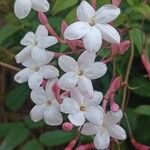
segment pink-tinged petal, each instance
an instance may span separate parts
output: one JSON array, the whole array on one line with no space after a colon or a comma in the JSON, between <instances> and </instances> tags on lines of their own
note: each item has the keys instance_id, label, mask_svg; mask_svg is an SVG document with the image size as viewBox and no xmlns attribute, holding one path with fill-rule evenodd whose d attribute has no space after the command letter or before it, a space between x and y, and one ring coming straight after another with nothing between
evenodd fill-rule
<instances>
[{"instance_id":1,"label":"pink-tinged petal","mask_svg":"<svg viewBox=\"0 0 150 150\"><path fill-rule=\"evenodd\" d=\"M43 76L37 72L34 73L29 77L28 84L31 89L34 89L39 88L43 81Z\"/></svg>"},{"instance_id":2,"label":"pink-tinged petal","mask_svg":"<svg viewBox=\"0 0 150 150\"><path fill-rule=\"evenodd\" d=\"M68 72L72 71L77 72L78 70L78 65L76 61L74 61L76 60L71 57L66 55L62 55L61 57L60 55L58 62L60 67L64 72Z\"/></svg>"},{"instance_id":3,"label":"pink-tinged petal","mask_svg":"<svg viewBox=\"0 0 150 150\"><path fill-rule=\"evenodd\" d=\"M15 56L16 61L17 63L21 63L25 61L27 59L28 59L29 56L30 58L32 47L30 46L28 46L26 47Z\"/></svg>"},{"instance_id":4,"label":"pink-tinged petal","mask_svg":"<svg viewBox=\"0 0 150 150\"><path fill-rule=\"evenodd\" d=\"M120 43L120 36L118 32L115 28L108 24L106 25L100 24L96 24L96 27L100 30L102 34L102 38L106 41L112 43Z\"/></svg>"},{"instance_id":5,"label":"pink-tinged petal","mask_svg":"<svg viewBox=\"0 0 150 150\"><path fill-rule=\"evenodd\" d=\"M84 97L81 93L77 87L73 88L70 92L71 98L75 99L79 104L83 104L84 100Z\"/></svg>"},{"instance_id":6,"label":"pink-tinged petal","mask_svg":"<svg viewBox=\"0 0 150 150\"><path fill-rule=\"evenodd\" d=\"M26 34L21 41L20 40L21 45L25 46L34 45L35 43L35 34L33 32L30 32L26 33Z\"/></svg>"},{"instance_id":7,"label":"pink-tinged petal","mask_svg":"<svg viewBox=\"0 0 150 150\"><path fill-rule=\"evenodd\" d=\"M51 65L46 65L41 67L40 68L39 73L43 75L43 78L48 79L55 78L59 76L59 70L55 67Z\"/></svg>"},{"instance_id":8,"label":"pink-tinged petal","mask_svg":"<svg viewBox=\"0 0 150 150\"><path fill-rule=\"evenodd\" d=\"M87 78L92 79L97 79L103 76L104 76L105 72L106 74L107 68L106 64L105 64L101 62L97 62L89 64L85 70L84 69L84 74Z\"/></svg>"},{"instance_id":9,"label":"pink-tinged petal","mask_svg":"<svg viewBox=\"0 0 150 150\"><path fill-rule=\"evenodd\" d=\"M83 43L86 50L90 52L97 52L100 48L102 44L102 36L100 31L94 26L90 27L90 29L88 33L83 37Z\"/></svg>"},{"instance_id":10,"label":"pink-tinged petal","mask_svg":"<svg viewBox=\"0 0 150 150\"><path fill-rule=\"evenodd\" d=\"M47 99L46 93L44 89L41 87L38 88L31 91L31 100L36 104L40 105L46 103Z\"/></svg>"},{"instance_id":11,"label":"pink-tinged petal","mask_svg":"<svg viewBox=\"0 0 150 150\"><path fill-rule=\"evenodd\" d=\"M108 4L105 5L101 7L101 8L97 10L95 18L96 18L96 22L102 24L106 24L111 22L117 18L120 14L120 9L114 5Z\"/></svg>"},{"instance_id":12,"label":"pink-tinged petal","mask_svg":"<svg viewBox=\"0 0 150 150\"><path fill-rule=\"evenodd\" d=\"M47 48L56 44L58 41L55 37L51 36L47 36L45 37L44 37L38 41L38 45L37 46L41 48Z\"/></svg>"},{"instance_id":13,"label":"pink-tinged petal","mask_svg":"<svg viewBox=\"0 0 150 150\"><path fill-rule=\"evenodd\" d=\"M104 116L104 113L103 109L99 106L91 106L88 108L87 109L85 112L85 116L87 120L93 123L98 125L102 125Z\"/></svg>"},{"instance_id":14,"label":"pink-tinged petal","mask_svg":"<svg viewBox=\"0 0 150 150\"><path fill-rule=\"evenodd\" d=\"M41 49L37 47L34 47L31 52L31 55L33 59L37 64L43 66L41 65L46 65L53 59L54 55L54 53L53 52L49 52L44 49Z\"/></svg>"},{"instance_id":15,"label":"pink-tinged petal","mask_svg":"<svg viewBox=\"0 0 150 150\"><path fill-rule=\"evenodd\" d=\"M68 114L73 113L77 113L80 109L80 107L77 101L71 98L66 98L62 100L64 101L63 102L60 106L61 113L62 112Z\"/></svg>"},{"instance_id":16,"label":"pink-tinged petal","mask_svg":"<svg viewBox=\"0 0 150 150\"><path fill-rule=\"evenodd\" d=\"M94 139L94 144L96 149L104 149L108 148L110 141L110 137L108 131L106 129L103 129L99 130L99 131L96 135Z\"/></svg>"},{"instance_id":17,"label":"pink-tinged petal","mask_svg":"<svg viewBox=\"0 0 150 150\"><path fill-rule=\"evenodd\" d=\"M83 125L85 121L84 112L80 112L73 114L69 114L68 117L69 121L76 126L82 126Z\"/></svg>"},{"instance_id":18,"label":"pink-tinged petal","mask_svg":"<svg viewBox=\"0 0 150 150\"><path fill-rule=\"evenodd\" d=\"M48 35L48 31L44 25L39 25L35 33L36 40L39 41L43 39L43 37L49 36Z\"/></svg>"},{"instance_id":19,"label":"pink-tinged petal","mask_svg":"<svg viewBox=\"0 0 150 150\"><path fill-rule=\"evenodd\" d=\"M69 72L65 74L60 78L58 83L61 89L69 91L67 90L70 90L76 86L78 82L78 76L73 72Z\"/></svg>"},{"instance_id":20,"label":"pink-tinged petal","mask_svg":"<svg viewBox=\"0 0 150 150\"><path fill-rule=\"evenodd\" d=\"M88 97L92 97L93 95L93 86L91 80L90 80L84 76L80 76L78 84L78 87L80 91L84 96Z\"/></svg>"},{"instance_id":21,"label":"pink-tinged petal","mask_svg":"<svg viewBox=\"0 0 150 150\"><path fill-rule=\"evenodd\" d=\"M107 129L111 137L118 140L125 140L127 136L126 137L126 132L125 131L121 126L117 125L111 125L111 127L110 125L108 129L107 127Z\"/></svg>"},{"instance_id":22,"label":"pink-tinged petal","mask_svg":"<svg viewBox=\"0 0 150 150\"><path fill-rule=\"evenodd\" d=\"M96 125L90 122L86 123L83 125L81 133L85 135L94 135L98 132L100 127L98 126L100 125Z\"/></svg>"},{"instance_id":23,"label":"pink-tinged petal","mask_svg":"<svg viewBox=\"0 0 150 150\"><path fill-rule=\"evenodd\" d=\"M31 69L30 68L26 68L22 70L15 75L14 80L19 83L21 84L22 83L27 82L31 74L33 73Z\"/></svg>"},{"instance_id":24,"label":"pink-tinged petal","mask_svg":"<svg viewBox=\"0 0 150 150\"><path fill-rule=\"evenodd\" d=\"M104 123L104 124L112 126L110 125L114 124L118 123L121 119L123 115L122 111L120 110L117 112L112 112L110 111L105 114Z\"/></svg>"},{"instance_id":25,"label":"pink-tinged petal","mask_svg":"<svg viewBox=\"0 0 150 150\"><path fill-rule=\"evenodd\" d=\"M78 61L78 63L79 67L84 68L86 68L88 64L93 63L94 63L96 56L96 54L95 53L91 53L87 51L85 51L79 56Z\"/></svg>"},{"instance_id":26,"label":"pink-tinged petal","mask_svg":"<svg viewBox=\"0 0 150 150\"><path fill-rule=\"evenodd\" d=\"M76 22L68 26L65 31L64 34L65 39L72 40L80 39L81 38L89 32L90 26L87 22L82 22L78 21L80 22Z\"/></svg>"},{"instance_id":27,"label":"pink-tinged petal","mask_svg":"<svg viewBox=\"0 0 150 150\"><path fill-rule=\"evenodd\" d=\"M46 0L30 0L32 4L32 8L35 9L35 10L41 12L39 11L46 12L49 10L50 5L48 1Z\"/></svg>"},{"instance_id":28,"label":"pink-tinged petal","mask_svg":"<svg viewBox=\"0 0 150 150\"><path fill-rule=\"evenodd\" d=\"M80 21L90 22L90 19L95 15L95 11L93 7L86 1L82 1L80 5L78 6L77 11L77 16Z\"/></svg>"},{"instance_id":29,"label":"pink-tinged petal","mask_svg":"<svg viewBox=\"0 0 150 150\"><path fill-rule=\"evenodd\" d=\"M55 107L57 106L51 105L52 106L48 107L44 113L44 121L49 125L55 126L58 125L62 124L63 120L62 115L59 110L59 108Z\"/></svg>"},{"instance_id":30,"label":"pink-tinged petal","mask_svg":"<svg viewBox=\"0 0 150 150\"><path fill-rule=\"evenodd\" d=\"M35 122L37 122L43 119L44 115L44 112L46 108L46 105L35 105L32 109L30 113L30 115L31 119Z\"/></svg>"},{"instance_id":31,"label":"pink-tinged petal","mask_svg":"<svg viewBox=\"0 0 150 150\"><path fill-rule=\"evenodd\" d=\"M28 15L29 15L29 14L31 10L31 1L29 0L17 0L15 1L14 10L15 14L19 19L23 19L24 18Z\"/></svg>"}]
</instances>

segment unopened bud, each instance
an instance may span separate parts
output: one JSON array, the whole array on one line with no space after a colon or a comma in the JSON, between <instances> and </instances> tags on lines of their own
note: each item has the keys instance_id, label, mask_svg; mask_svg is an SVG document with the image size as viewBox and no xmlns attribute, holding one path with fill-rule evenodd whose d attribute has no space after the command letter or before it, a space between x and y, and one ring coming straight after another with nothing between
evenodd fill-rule
<instances>
[{"instance_id":1,"label":"unopened bud","mask_svg":"<svg viewBox=\"0 0 150 150\"><path fill-rule=\"evenodd\" d=\"M119 6L120 6L122 0L112 0L112 4L118 7Z\"/></svg>"},{"instance_id":2,"label":"unopened bud","mask_svg":"<svg viewBox=\"0 0 150 150\"><path fill-rule=\"evenodd\" d=\"M131 42L128 40L121 42L119 46L119 52L118 53L122 55L129 49L130 45Z\"/></svg>"},{"instance_id":3,"label":"unopened bud","mask_svg":"<svg viewBox=\"0 0 150 150\"><path fill-rule=\"evenodd\" d=\"M74 126L73 124L69 122L64 122L66 123L63 123L62 127L64 131L67 131L68 132L72 130Z\"/></svg>"},{"instance_id":4,"label":"unopened bud","mask_svg":"<svg viewBox=\"0 0 150 150\"><path fill-rule=\"evenodd\" d=\"M38 12L38 17L41 23L41 24L46 25L48 24L48 20L46 15L42 12Z\"/></svg>"},{"instance_id":5,"label":"unopened bud","mask_svg":"<svg viewBox=\"0 0 150 150\"><path fill-rule=\"evenodd\" d=\"M120 89L122 80L123 79L119 76L120 77L116 77L113 81L111 85L110 90L113 92L115 92Z\"/></svg>"},{"instance_id":6,"label":"unopened bud","mask_svg":"<svg viewBox=\"0 0 150 150\"><path fill-rule=\"evenodd\" d=\"M120 109L118 104L114 102L113 102L110 107L111 111L114 112L118 112L119 110Z\"/></svg>"}]
</instances>

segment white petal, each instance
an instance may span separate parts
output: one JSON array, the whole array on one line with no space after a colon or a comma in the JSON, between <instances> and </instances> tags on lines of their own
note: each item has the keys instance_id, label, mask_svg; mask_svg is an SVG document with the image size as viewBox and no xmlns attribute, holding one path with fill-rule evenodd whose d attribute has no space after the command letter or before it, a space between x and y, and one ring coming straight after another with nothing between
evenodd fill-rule
<instances>
[{"instance_id":1,"label":"white petal","mask_svg":"<svg viewBox=\"0 0 150 150\"><path fill-rule=\"evenodd\" d=\"M84 112L79 112L77 113L68 115L68 118L70 122L76 126L82 126L83 125L85 121Z\"/></svg>"},{"instance_id":2,"label":"white petal","mask_svg":"<svg viewBox=\"0 0 150 150\"><path fill-rule=\"evenodd\" d=\"M21 63L25 61L27 59L28 59L29 56L30 58L32 47L30 46L28 46L26 47L18 53L15 57L17 63Z\"/></svg>"},{"instance_id":3,"label":"white petal","mask_svg":"<svg viewBox=\"0 0 150 150\"><path fill-rule=\"evenodd\" d=\"M111 127L107 128L108 131L111 137L118 140L125 140L126 138L126 132L125 131L121 126L117 125L112 125Z\"/></svg>"},{"instance_id":4,"label":"white petal","mask_svg":"<svg viewBox=\"0 0 150 150\"><path fill-rule=\"evenodd\" d=\"M118 123L121 119L123 115L122 111L120 110L117 112L112 112L110 111L105 114L104 123L104 124L112 126L110 125L114 124Z\"/></svg>"},{"instance_id":5,"label":"white petal","mask_svg":"<svg viewBox=\"0 0 150 150\"><path fill-rule=\"evenodd\" d=\"M23 63L22 61L22 65L26 67L30 68L34 69L32 68L38 67L36 63L35 63L31 57L32 56L28 56L24 61Z\"/></svg>"},{"instance_id":6,"label":"white petal","mask_svg":"<svg viewBox=\"0 0 150 150\"><path fill-rule=\"evenodd\" d=\"M30 115L31 119L35 122L37 122L43 119L44 115L44 112L46 108L46 105L35 105L32 109L30 113Z\"/></svg>"},{"instance_id":7,"label":"white petal","mask_svg":"<svg viewBox=\"0 0 150 150\"><path fill-rule=\"evenodd\" d=\"M96 24L97 28L101 31L102 35L102 38L107 41L111 43L120 43L120 36L117 30L113 27L107 24L108 25Z\"/></svg>"},{"instance_id":8,"label":"white petal","mask_svg":"<svg viewBox=\"0 0 150 150\"><path fill-rule=\"evenodd\" d=\"M40 67L39 73L40 72L43 76L43 78L48 79L55 78L59 76L59 70L55 67L51 65L47 65Z\"/></svg>"},{"instance_id":9,"label":"white petal","mask_svg":"<svg viewBox=\"0 0 150 150\"><path fill-rule=\"evenodd\" d=\"M31 55L33 59L37 64L42 65L46 65L47 64L53 59L54 53L46 51L45 49L41 49L37 47L34 47L31 52Z\"/></svg>"},{"instance_id":10,"label":"white petal","mask_svg":"<svg viewBox=\"0 0 150 150\"><path fill-rule=\"evenodd\" d=\"M85 51L79 56L78 61L78 65L82 68L88 67L86 66L90 63L93 63L96 57L96 54L95 53L91 53L87 51Z\"/></svg>"},{"instance_id":11,"label":"white petal","mask_svg":"<svg viewBox=\"0 0 150 150\"><path fill-rule=\"evenodd\" d=\"M100 48L102 44L102 37L101 33L96 27L92 26L89 31L83 38L83 43L86 50L90 52L97 52Z\"/></svg>"},{"instance_id":12,"label":"white petal","mask_svg":"<svg viewBox=\"0 0 150 150\"><path fill-rule=\"evenodd\" d=\"M48 35L48 31L44 25L39 25L35 33L36 40L39 41L43 39L43 37L49 36Z\"/></svg>"},{"instance_id":13,"label":"white petal","mask_svg":"<svg viewBox=\"0 0 150 150\"><path fill-rule=\"evenodd\" d=\"M51 105L52 106L48 107L44 113L44 121L48 124L53 126L60 125L63 121L62 115L59 110L59 108L55 107L57 106Z\"/></svg>"},{"instance_id":14,"label":"white petal","mask_svg":"<svg viewBox=\"0 0 150 150\"><path fill-rule=\"evenodd\" d=\"M15 1L14 10L15 14L19 19L23 19L24 18L30 13L31 9L31 4L30 0L17 0Z\"/></svg>"},{"instance_id":15,"label":"white petal","mask_svg":"<svg viewBox=\"0 0 150 150\"><path fill-rule=\"evenodd\" d=\"M85 116L87 120L97 125L102 125L104 116L104 112L102 108L99 106L95 107L97 106L90 106L87 110L86 112L85 110Z\"/></svg>"},{"instance_id":16,"label":"white petal","mask_svg":"<svg viewBox=\"0 0 150 150\"><path fill-rule=\"evenodd\" d=\"M98 10L97 10L96 14L95 18L96 16L96 22L99 23L104 24L109 23L116 19L119 15L120 13L120 9L114 5L108 4L107 4L103 6Z\"/></svg>"},{"instance_id":17,"label":"white petal","mask_svg":"<svg viewBox=\"0 0 150 150\"><path fill-rule=\"evenodd\" d=\"M87 98L85 99L88 106L98 106L101 102L103 98L103 94L100 92L96 91L95 90L92 98Z\"/></svg>"},{"instance_id":18,"label":"white petal","mask_svg":"<svg viewBox=\"0 0 150 150\"><path fill-rule=\"evenodd\" d=\"M50 6L47 0L31 0L32 5L33 6L31 7L37 11L47 12L48 11Z\"/></svg>"},{"instance_id":19,"label":"white petal","mask_svg":"<svg viewBox=\"0 0 150 150\"><path fill-rule=\"evenodd\" d=\"M66 90L70 90L76 86L78 82L78 76L73 72L69 72L65 74L60 78L58 83L61 89Z\"/></svg>"},{"instance_id":20,"label":"white petal","mask_svg":"<svg viewBox=\"0 0 150 150\"><path fill-rule=\"evenodd\" d=\"M68 114L73 113L77 113L79 111L80 107L77 101L71 98L66 98L62 101L64 102L60 105L61 112Z\"/></svg>"},{"instance_id":21,"label":"white petal","mask_svg":"<svg viewBox=\"0 0 150 150\"><path fill-rule=\"evenodd\" d=\"M38 88L31 91L31 100L36 104L44 104L47 100L46 94L45 90L41 87Z\"/></svg>"},{"instance_id":22,"label":"white petal","mask_svg":"<svg viewBox=\"0 0 150 150\"><path fill-rule=\"evenodd\" d=\"M42 36L44 37L38 41L38 45L37 46L41 48L47 48L56 44L58 41L55 37L51 36L45 36L47 37Z\"/></svg>"},{"instance_id":23,"label":"white petal","mask_svg":"<svg viewBox=\"0 0 150 150\"><path fill-rule=\"evenodd\" d=\"M81 133L85 135L94 135L98 132L100 127L98 126L100 125L96 125L90 122L86 123L83 125Z\"/></svg>"},{"instance_id":24,"label":"white petal","mask_svg":"<svg viewBox=\"0 0 150 150\"><path fill-rule=\"evenodd\" d=\"M94 144L97 150L98 149L104 149L108 148L110 141L109 132L108 134L107 130L103 129L105 130L100 130L96 135L94 139Z\"/></svg>"},{"instance_id":25,"label":"white petal","mask_svg":"<svg viewBox=\"0 0 150 150\"><path fill-rule=\"evenodd\" d=\"M64 72L68 72L72 71L77 72L78 70L78 65L76 61L71 57L66 55L62 55L61 57L60 55L58 62L60 67Z\"/></svg>"},{"instance_id":26,"label":"white petal","mask_svg":"<svg viewBox=\"0 0 150 150\"><path fill-rule=\"evenodd\" d=\"M88 23L84 22L76 22L72 24L67 27L64 33L65 40L66 39L71 40L80 39L81 38L89 32L90 26Z\"/></svg>"},{"instance_id":27,"label":"white petal","mask_svg":"<svg viewBox=\"0 0 150 150\"><path fill-rule=\"evenodd\" d=\"M29 77L28 84L31 89L36 89L37 88L42 84L43 80L43 76L37 72L34 73Z\"/></svg>"},{"instance_id":28,"label":"white petal","mask_svg":"<svg viewBox=\"0 0 150 150\"><path fill-rule=\"evenodd\" d=\"M22 70L15 75L14 80L19 83L21 84L22 83L27 82L31 74L33 73L31 69L30 68L26 68Z\"/></svg>"},{"instance_id":29,"label":"white petal","mask_svg":"<svg viewBox=\"0 0 150 150\"><path fill-rule=\"evenodd\" d=\"M93 7L86 1L82 1L80 5L78 6L77 11L77 16L80 21L90 22L90 19L95 15L95 11Z\"/></svg>"},{"instance_id":30,"label":"white petal","mask_svg":"<svg viewBox=\"0 0 150 150\"><path fill-rule=\"evenodd\" d=\"M93 96L93 86L91 80L90 80L84 76L82 76L79 78L78 87L80 91L84 96L91 97Z\"/></svg>"},{"instance_id":31,"label":"white petal","mask_svg":"<svg viewBox=\"0 0 150 150\"><path fill-rule=\"evenodd\" d=\"M30 32L26 33L26 34L20 42L21 44L22 45L27 46L36 44L35 43L35 34L33 32Z\"/></svg>"},{"instance_id":32,"label":"white petal","mask_svg":"<svg viewBox=\"0 0 150 150\"><path fill-rule=\"evenodd\" d=\"M81 93L77 87L73 88L70 92L71 98L75 99L80 105L83 104L84 100L84 97Z\"/></svg>"},{"instance_id":33,"label":"white petal","mask_svg":"<svg viewBox=\"0 0 150 150\"><path fill-rule=\"evenodd\" d=\"M97 79L101 77L106 73L107 69L107 68L106 64L105 64L101 62L97 62L89 64L85 70L84 69L84 74L87 78L92 79Z\"/></svg>"}]
</instances>

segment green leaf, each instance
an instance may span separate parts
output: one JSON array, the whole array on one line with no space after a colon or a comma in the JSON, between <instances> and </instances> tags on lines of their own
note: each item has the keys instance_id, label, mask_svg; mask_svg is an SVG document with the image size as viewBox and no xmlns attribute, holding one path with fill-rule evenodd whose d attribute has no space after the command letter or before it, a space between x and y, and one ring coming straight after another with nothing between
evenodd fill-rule
<instances>
[{"instance_id":1,"label":"green leaf","mask_svg":"<svg viewBox=\"0 0 150 150\"><path fill-rule=\"evenodd\" d=\"M150 19L150 6L146 4L142 3L140 3L140 4L133 8L135 12L137 12L143 15L145 18Z\"/></svg>"},{"instance_id":2,"label":"green leaf","mask_svg":"<svg viewBox=\"0 0 150 150\"><path fill-rule=\"evenodd\" d=\"M122 14L114 21L115 28L116 27L117 27L121 25L128 19L126 15Z\"/></svg>"},{"instance_id":3,"label":"green leaf","mask_svg":"<svg viewBox=\"0 0 150 150\"><path fill-rule=\"evenodd\" d=\"M30 140L32 141L28 141L23 147L22 150L44 150L44 149L40 143L36 140Z\"/></svg>"},{"instance_id":4,"label":"green leaf","mask_svg":"<svg viewBox=\"0 0 150 150\"><path fill-rule=\"evenodd\" d=\"M128 4L132 6L136 5L139 1L140 0L127 0Z\"/></svg>"},{"instance_id":5,"label":"green leaf","mask_svg":"<svg viewBox=\"0 0 150 150\"><path fill-rule=\"evenodd\" d=\"M17 25L7 24L5 26L4 25L2 29L1 27L0 34L0 45L10 36L12 35L21 29L21 26Z\"/></svg>"},{"instance_id":6,"label":"green leaf","mask_svg":"<svg viewBox=\"0 0 150 150\"><path fill-rule=\"evenodd\" d=\"M71 139L75 137L75 136L74 132L65 132L60 130L57 130L53 131L47 132L41 135L39 141L40 139L40 142L46 146L50 147L62 144L68 143Z\"/></svg>"},{"instance_id":7,"label":"green leaf","mask_svg":"<svg viewBox=\"0 0 150 150\"><path fill-rule=\"evenodd\" d=\"M55 5L54 3L53 9L52 9L54 14L56 14L63 10L64 10L70 7L75 5L78 1L79 0L56 0Z\"/></svg>"},{"instance_id":8,"label":"green leaf","mask_svg":"<svg viewBox=\"0 0 150 150\"><path fill-rule=\"evenodd\" d=\"M143 46L143 37L144 39L143 33L139 28L135 28L131 30L130 33L131 38L134 44L139 52L140 53L141 53Z\"/></svg>"},{"instance_id":9,"label":"green leaf","mask_svg":"<svg viewBox=\"0 0 150 150\"><path fill-rule=\"evenodd\" d=\"M27 85L28 84L23 84L19 85L9 93L8 94L6 98L6 104L9 109L13 111L15 111L19 109L24 103L26 99L27 95L29 95L30 90L29 89Z\"/></svg>"},{"instance_id":10,"label":"green leaf","mask_svg":"<svg viewBox=\"0 0 150 150\"><path fill-rule=\"evenodd\" d=\"M141 115L145 115L150 116L150 105L140 105L142 106L138 106L138 107L134 109L134 112Z\"/></svg>"},{"instance_id":11,"label":"green leaf","mask_svg":"<svg viewBox=\"0 0 150 150\"><path fill-rule=\"evenodd\" d=\"M67 15L65 19L67 22L68 23L70 24L76 21L76 10L77 8L76 7L70 11Z\"/></svg>"},{"instance_id":12,"label":"green leaf","mask_svg":"<svg viewBox=\"0 0 150 150\"><path fill-rule=\"evenodd\" d=\"M8 132L6 136L2 142L0 148L0 150L12 150L18 145L24 141L28 136L29 134L29 130L26 128L25 128L23 124L18 125L14 126L8 131Z\"/></svg>"}]
</instances>

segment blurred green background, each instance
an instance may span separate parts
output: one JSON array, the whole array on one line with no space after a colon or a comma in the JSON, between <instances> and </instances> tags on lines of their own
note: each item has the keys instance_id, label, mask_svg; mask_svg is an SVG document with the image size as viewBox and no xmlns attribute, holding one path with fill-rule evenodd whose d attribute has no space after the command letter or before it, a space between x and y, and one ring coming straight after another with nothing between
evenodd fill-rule
<instances>
[{"instance_id":1,"label":"blurred green background","mask_svg":"<svg viewBox=\"0 0 150 150\"><path fill-rule=\"evenodd\" d=\"M19 85L14 82L13 78L18 69L23 67L15 63L14 56L23 48L20 44L20 41L27 31L35 31L39 23L36 12L32 10L32 11L28 17L22 20L18 20L14 15L13 10L14 0L0 0L0 150L63 150L69 141L74 138L76 134L75 130L69 133L62 132L60 127L51 127L45 124L44 122L34 123L30 120L29 113L34 104L30 101L30 91L26 83ZM146 49L150 57L150 6L150 2L144 3L144 0L123 0L121 7L122 12L118 19L114 23L115 27L127 29L127 34L123 35L122 39L129 39L131 36L135 47L135 52L133 64L130 76L129 85L131 87L128 91L128 97L126 101L126 111L132 130L134 137L141 143L148 145L150 145L150 80L147 78L145 69L141 62L140 56L143 48L146 44ZM49 21L58 34L60 34L60 28L62 20L66 20L70 24L76 20L76 8L80 2L80 0L49 0L51 7L50 11L45 14L49 17ZM104 92L105 93L108 87L112 77L112 64L109 64L109 70L106 76L93 82L96 89ZM118 56L116 60L116 74L122 76L123 78L126 71L130 53L130 49L124 56ZM120 145L122 150L135 150L131 144L129 139ZM57 46L52 46L49 50L60 52L67 50L66 46L57 44ZM106 49L102 49L98 54L100 58L106 57L111 53ZM83 136L82 135L78 144L91 142L92 138ZM112 2L109 0L98 0L98 8L104 4ZM116 96L116 101L121 104L122 91L119 91ZM124 117L121 123L128 133L127 124ZM12 68L13 66L18 68Z\"/></svg>"}]
</instances>

